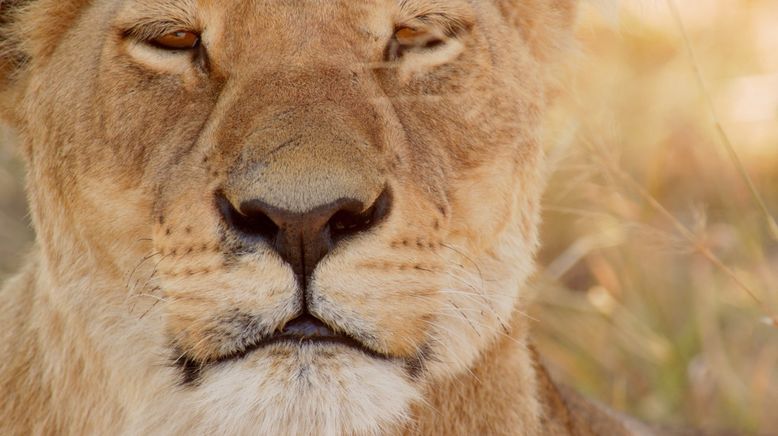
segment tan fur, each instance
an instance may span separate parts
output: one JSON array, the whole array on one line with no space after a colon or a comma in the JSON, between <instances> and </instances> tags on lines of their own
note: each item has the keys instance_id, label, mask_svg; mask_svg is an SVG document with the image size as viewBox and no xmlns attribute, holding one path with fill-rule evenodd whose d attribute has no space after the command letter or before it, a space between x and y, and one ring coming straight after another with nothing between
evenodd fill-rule
<instances>
[{"instance_id":1,"label":"tan fur","mask_svg":"<svg viewBox=\"0 0 778 436\"><path fill-rule=\"evenodd\" d=\"M574 0L0 0L0 114L18 130L29 171L29 198L38 241L26 269L0 293L0 434L502 434L545 435L632 434L623 420L554 386L529 345L524 285L536 250L543 168L539 129L553 67L569 43L575 7ZM301 310L300 288L290 267L264 243L249 244L227 229L214 204L218 193L234 204L260 197L278 208L303 213L346 196L370 205L385 188L391 192L392 209L380 226L336 246L315 269L308 287L308 310L337 329L359 339L379 357L337 345L276 345L253 351L240 360L216 363L251 346L252 339L280 328ZM161 52L143 41L171 30L200 31L207 54ZM407 25L444 40L428 50L413 47L397 59L385 59L393 32ZM187 384L185 362L196 375Z\"/></svg>"}]
</instances>

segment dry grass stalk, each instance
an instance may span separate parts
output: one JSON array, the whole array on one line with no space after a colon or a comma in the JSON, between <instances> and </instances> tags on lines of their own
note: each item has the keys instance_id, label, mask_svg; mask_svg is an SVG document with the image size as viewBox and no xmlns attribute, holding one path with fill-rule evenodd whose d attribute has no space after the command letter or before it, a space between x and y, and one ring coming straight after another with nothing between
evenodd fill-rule
<instances>
[{"instance_id":1,"label":"dry grass stalk","mask_svg":"<svg viewBox=\"0 0 778 436\"><path fill-rule=\"evenodd\" d=\"M630 175L623 170L613 159L609 159L602 148L590 143L588 147L598 158L609 174L630 187L656 211L668 220L686 241L690 243L695 250L709 261L717 268L723 272L759 306L764 313L768 313L766 305L757 295L739 276L732 268L727 265L688 227L676 217L666 208L648 191ZM768 315L764 318L769 325L778 328L778 316Z\"/></svg>"},{"instance_id":2,"label":"dry grass stalk","mask_svg":"<svg viewBox=\"0 0 778 436\"><path fill-rule=\"evenodd\" d=\"M696 57L687 31L675 0L666 0L675 22L681 34L686 52L694 72L694 75L706 104L710 112L716 133L741 177L745 181L752 196L763 213L771 235L774 240L778 241L778 224L770 212L763 197L759 192L745 167L728 135L723 127L714 104L710 93L704 79Z\"/></svg>"}]
</instances>

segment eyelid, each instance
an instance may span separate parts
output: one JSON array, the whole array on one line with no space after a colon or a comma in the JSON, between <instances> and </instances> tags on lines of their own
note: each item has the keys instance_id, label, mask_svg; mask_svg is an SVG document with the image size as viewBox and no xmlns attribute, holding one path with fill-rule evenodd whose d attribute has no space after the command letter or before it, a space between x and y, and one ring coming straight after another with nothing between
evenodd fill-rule
<instances>
[{"instance_id":1,"label":"eyelid","mask_svg":"<svg viewBox=\"0 0 778 436\"><path fill-rule=\"evenodd\" d=\"M433 28L422 28L407 26L402 26L395 29L394 40L399 44L407 47L430 48L446 43L452 38Z\"/></svg>"},{"instance_id":2,"label":"eyelid","mask_svg":"<svg viewBox=\"0 0 778 436\"><path fill-rule=\"evenodd\" d=\"M432 4L428 2L402 2L401 11L396 21L399 27L407 27L419 29L427 29L444 35L449 38L456 38L470 32L476 23L476 14L472 7L464 2L436 2Z\"/></svg>"},{"instance_id":3,"label":"eyelid","mask_svg":"<svg viewBox=\"0 0 778 436\"><path fill-rule=\"evenodd\" d=\"M188 23L176 20L154 21L150 20L141 22L126 28L121 32L125 38L131 38L140 41L150 41L175 32L191 32L200 35L201 31Z\"/></svg>"}]
</instances>

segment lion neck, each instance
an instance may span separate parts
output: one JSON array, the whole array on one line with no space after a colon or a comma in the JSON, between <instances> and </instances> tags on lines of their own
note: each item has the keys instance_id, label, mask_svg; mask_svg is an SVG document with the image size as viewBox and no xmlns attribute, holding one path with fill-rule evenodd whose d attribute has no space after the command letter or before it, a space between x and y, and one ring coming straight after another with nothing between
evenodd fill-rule
<instances>
[{"instance_id":1,"label":"lion neck","mask_svg":"<svg viewBox=\"0 0 778 436\"><path fill-rule=\"evenodd\" d=\"M429 435L448 435L577 436L648 436L656 433L641 423L621 415L583 397L567 387L558 385L552 379L531 342L526 318L517 315L512 333L503 336L484 354L470 371L431 386L426 390L425 405L415 408L413 423L402 432L402 436Z\"/></svg>"},{"instance_id":2,"label":"lion neck","mask_svg":"<svg viewBox=\"0 0 778 436\"><path fill-rule=\"evenodd\" d=\"M514 435L522 428L521 435L539 435L543 417L543 408L538 396L539 387L537 379L536 356L529 343L527 322L516 319L512 333L504 335L486 352L482 355L474 367L460 375L431 385L425 391L425 403L413 409L414 422L402 433L406 435L425 434L470 435L475 434Z\"/></svg>"},{"instance_id":3,"label":"lion neck","mask_svg":"<svg viewBox=\"0 0 778 436\"><path fill-rule=\"evenodd\" d=\"M114 365L120 358L110 362L105 359L112 340L123 341L117 345L122 360L127 361L126 356L144 348L135 338L140 337L140 325L124 322L119 310L96 302L112 301L107 297L91 301L86 296L73 300L73 296L94 295L96 289L102 288L105 295L116 283L104 277L96 284L69 280L55 276L38 247L22 273L3 288L4 298L0 303L3 312L12 316L0 321L0 349L3 355L12 357L0 362L0 391L10 394L16 400L5 403L0 412L0 434L96 434L121 428L124 418L123 411L124 403L122 389L134 387L120 379L122 372L133 373L141 366L128 361L123 370ZM73 276L78 276L81 266L74 265ZM112 335L110 331L123 332L124 336ZM108 332L102 335L94 335L95 331ZM79 393L78 399L73 398L74 391Z\"/></svg>"}]
</instances>

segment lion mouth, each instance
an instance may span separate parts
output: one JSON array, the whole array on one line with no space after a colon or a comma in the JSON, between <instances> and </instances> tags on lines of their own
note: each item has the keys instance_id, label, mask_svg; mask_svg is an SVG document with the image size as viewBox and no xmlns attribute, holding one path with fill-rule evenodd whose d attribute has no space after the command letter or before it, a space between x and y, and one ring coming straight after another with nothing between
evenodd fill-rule
<instances>
[{"instance_id":1,"label":"lion mouth","mask_svg":"<svg viewBox=\"0 0 778 436\"><path fill-rule=\"evenodd\" d=\"M336 332L323 322L310 314L306 313L296 318L289 322L282 328L259 342L248 352L277 343L290 342L301 345L301 346L310 343L338 344L357 349L372 355L379 354L373 350L366 347L359 341L347 335Z\"/></svg>"},{"instance_id":2,"label":"lion mouth","mask_svg":"<svg viewBox=\"0 0 778 436\"><path fill-rule=\"evenodd\" d=\"M284 345L295 348L302 348L316 344L324 346L341 346L357 350L364 354L377 359L388 360L392 357L379 352L368 347L358 340L346 334L339 333L317 318L307 312L290 321L272 334L260 338L255 342L234 353L217 357L206 361L200 361L190 358L185 355L178 358L175 363L181 370L184 376L183 385L195 384L200 378L205 369L217 365L241 360L258 350L274 345Z\"/></svg>"}]
</instances>

